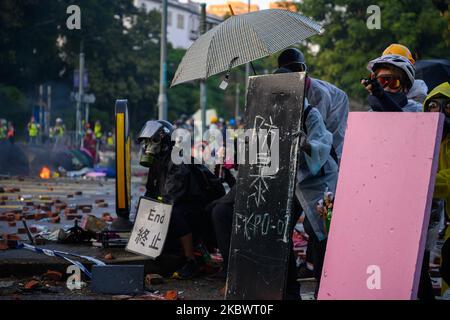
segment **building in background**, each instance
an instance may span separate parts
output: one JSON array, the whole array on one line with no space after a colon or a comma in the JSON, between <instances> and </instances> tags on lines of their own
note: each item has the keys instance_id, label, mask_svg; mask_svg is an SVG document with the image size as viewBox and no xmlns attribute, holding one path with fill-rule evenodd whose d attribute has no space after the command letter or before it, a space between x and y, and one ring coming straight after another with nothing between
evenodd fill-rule
<instances>
[{"instance_id":1,"label":"building in background","mask_svg":"<svg viewBox=\"0 0 450 320\"><path fill-rule=\"evenodd\" d=\"M269 8L272 9L284 9L289 10L293 12L297 12L298 10L296 4L293 2L295 1L277 1L273 2L270 2Z\"/></svg>"},{"instance_id":2,"label":"building in background","mask_svg":"<svg viewBox=\"0 0 450 320\"><path fill-rule=\"evenodd\" d=\"M194 41L199 37L200 13L200 5L201 4L189 1L185 3L182 3L177 0L168 0L167 35L168 40L174 48L180 48L185 49L189 48ZM152 10L161 10L161 0L134 0L134 5L139 8L143 8L148 12ZM222 18L211 14L207 14L207 30L208 30L222 22Z\"/></svg>"},{"instance_id":3,"label":"building in background","mask_svg":"<svg viewBox=\"0 0 450 320\"><path fill-rule=\"evenodd\" d=\"M247 1L241 2L243 1L229 1L223 4L211 5L207 6L207 13L210 14L221 17L229 16L231 15L230 10L228 5L231 5L235 15L244 14L244 13L248 13L248 5ZM257 11L261 8L256 4L251 4L250 7L250 11L252 12Z\"/></svg>"}]
</instances>

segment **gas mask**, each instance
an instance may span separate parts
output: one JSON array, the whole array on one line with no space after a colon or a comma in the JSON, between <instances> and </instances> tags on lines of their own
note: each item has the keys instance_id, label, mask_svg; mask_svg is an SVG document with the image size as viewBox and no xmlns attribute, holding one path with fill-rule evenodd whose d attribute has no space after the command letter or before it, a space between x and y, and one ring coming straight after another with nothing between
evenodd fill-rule
<instances>
[{"instance_id":1,"label":"gas mask","mask_svg":"<svg viewBox=\"0 0 450 320\"><path fill-rule=\"evenodd\" d=\"M146 138L142 139L141 143L141 147L140 164L145 167L151 167L155 162L155 161L160 155L162 151L162 136L158 133L151 138Z\"/></svg>"},{"instance_id":2,"label":"gas mask","mask_svg":"<svg viewBox=\"0 0 450 320\"><path fill-rule=\"evenodd\" d=\"M150 167L155 164L155 161L162 157L165 153L169 151L171 147L171 135L173 131L173 127L169 122L162 120L151 120L147 121L138 136L137 141L141 145L139 158L140 160L140 164L145 167Z\"/></svg>"},{"instance_id":3,"label":"gas mask","mask_svg":"<svg viewBox=\"0 0 450 320\"><path fill-rule=\"evenodd\" d=\"M444 114L445 116L443 132L443 138L445 138L450 131L450 99L442 97L443 98L433 98L428 101L427 102L425 106L425 112L440 112Z\"/></svg>"}]
</instances>

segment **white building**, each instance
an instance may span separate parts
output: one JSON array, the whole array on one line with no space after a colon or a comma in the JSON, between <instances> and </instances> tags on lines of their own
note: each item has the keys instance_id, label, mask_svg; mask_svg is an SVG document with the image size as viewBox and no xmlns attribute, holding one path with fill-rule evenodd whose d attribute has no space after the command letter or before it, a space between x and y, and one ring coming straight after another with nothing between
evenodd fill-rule
<instances>
[{"instance_id":1,"label":"white building","mask_svg":"<svg viewBox=\"0 0 450 320\"><path fill-rule=\"evenodd\" d=\"M200 4L189 1L186 3L182 3L177 0L168 0L167 35L168 42L170 42L174 48L181 48L186 49L199 37L200 13ZM134 0L134 5L139 8L143 8L147 11L156 10L161 11L161 0ZM212 15L207 15L207 30L222 22L222 18Z\"/></svg>"}]
</instances>

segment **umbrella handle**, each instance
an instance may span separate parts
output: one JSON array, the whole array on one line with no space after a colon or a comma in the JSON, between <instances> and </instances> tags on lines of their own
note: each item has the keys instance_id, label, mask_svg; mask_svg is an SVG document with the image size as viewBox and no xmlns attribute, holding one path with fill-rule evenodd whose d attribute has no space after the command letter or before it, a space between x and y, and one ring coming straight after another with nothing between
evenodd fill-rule
<instances>
[{"instance_id":1,"label":"umbrella handle","mask_svg":"<svg viewBox=\"0 0 450 320\"><path fill-rule=\"evenodd\" d=\"M255 76L256 75L257 75L256 71L252 62L250 62L251 68L252 66L252 70Z\"/></svg>"}]
</instances>

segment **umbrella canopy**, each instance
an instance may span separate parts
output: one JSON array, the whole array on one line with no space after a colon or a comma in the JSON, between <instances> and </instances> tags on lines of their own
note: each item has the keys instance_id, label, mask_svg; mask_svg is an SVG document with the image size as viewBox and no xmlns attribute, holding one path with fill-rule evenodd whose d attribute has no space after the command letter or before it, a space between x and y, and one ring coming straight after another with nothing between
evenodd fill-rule
<instances>
[{"instance_id":1,"label":"umbrella canopy","mask_svg":"<svg viewBox=\"0 0 450 320\"><path fill-rule=\"evenodd\" d=\"M417 61L415 65L416 71L416 79L422 79L427 84L429 93L431 90L440 84L444 82L450 82L450 60L446 59L432 59L430 60L421 60Z\"/></svg>"},{"instance_id":2,"label":"umbrella canopy","mask_svg":"<svg viewBox=\"0 0 450 320\"><path fill-rule=\"evenodd\" d=\"M198 38L187 51L178 68L172 82L172 86L185 82L197 79L205 79L212 75L228 70L232 68L272 54L301 41L311 36L322 32L322 27L308 18L296 13L280 9L269 9L231 17Z\"/></svg>"}]
</instances>

